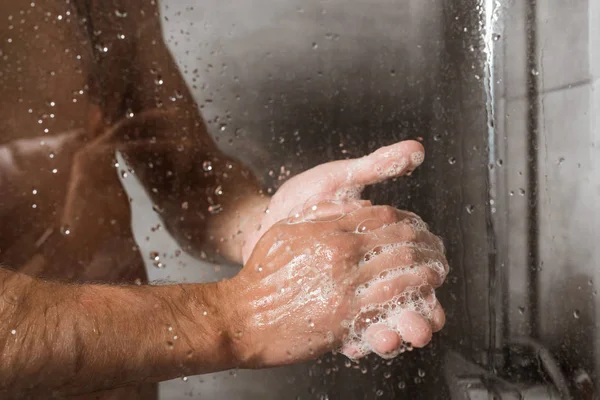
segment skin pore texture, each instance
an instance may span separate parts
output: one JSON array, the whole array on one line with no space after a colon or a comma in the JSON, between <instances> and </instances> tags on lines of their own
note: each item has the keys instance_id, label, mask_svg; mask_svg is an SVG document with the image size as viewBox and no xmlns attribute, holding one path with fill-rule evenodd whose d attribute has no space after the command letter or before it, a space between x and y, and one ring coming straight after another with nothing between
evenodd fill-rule
<instances>
[{"instance_id":1,"label":"skin pore texture","mask_svg":"<svg viewBox=\"0 0 600 400\"><path fill-rule=\"evenodd\" d=\"M359 199L363 187L410 173L424 161L424 148L416 140L396 143L361 158L328 162L289 179L271 198L263 194L258 181L244 165L221 152L212 139L177 66L163 42L157 4L147 0L59 0L43 2L1 2L0 14L14 17L15 23L0 25L0 36L12 39L3 49L0 85L4 98L0 111L0 183L3 195L0 215L0 398L153 399L157 381L233 368L271 367L305 361L335 349L354 359L373 352L388 359L409 348L425 346L444 323L444 313L433 292L449 273L442 244L416 215ZM220 258L245 265L236 278L210 284L147 285L142 256L132 235L130 203L117 175L134 176L142 183L163 223L183 249L196 256ZM116 151L126 160L126 165L117 165Z\"/></svg>"}]
</instances>

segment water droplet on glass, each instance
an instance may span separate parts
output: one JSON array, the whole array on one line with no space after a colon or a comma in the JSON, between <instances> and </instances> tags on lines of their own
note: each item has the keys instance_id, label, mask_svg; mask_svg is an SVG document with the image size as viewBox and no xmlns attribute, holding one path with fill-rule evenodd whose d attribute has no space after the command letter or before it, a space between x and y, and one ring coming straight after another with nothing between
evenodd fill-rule
<instances>
[{"instance_id":1,"label":"water droplet on glass","mask_svg":"<svg viewBox=\"0 0 600 400\"><path fill-rule=\"evenodd\" d=\"M215 195L219 195L217 196L223 195L223 191L222 186L218 185L220 186L216 186L218 187L214 189L216 190L214 191Z\"/></svg>"},{"instance_id":2,"label":"water droplet on glass","mask_svg":"<svg viewBox=\"0 0 600 400\"><path fill-rule=\"evenodd\" d=\"M206 172L212 171L213 167L212 168L212 163L209 161L204 161L202 167L203 165L203 170Z\"/></svg>"},{"instance_id":3,"label":"water droplet on glass","mask_svg":"<svg viewBox=\"0 0 600 400\"><path fill-rule=\"evenodd\" d=\"M121 174L122 178L127 178L128 174L127 171L123 170L121 170Z\"/></svg>"},{"instance_id":4,"label":"water droplet on glass","mask_svg":"<svg viewBox=\"0 0 600 400\"><path fill-rule=\"evenodd\" d=\"M406 383L402 381L398 383L398 388L402 390L404 390L406 387Z\"/></svg>"},{"instance_id":5,"label":"water droplet on glass","mask_svg":"<svg viewBox=\"0 0 600 400\"><path fill-rule=\"evenodd\" d=\"M126 18L128 14L127 13L127 12L116 9L115 11L115 15L120 18Z\"/></svg>"},{"instance_id":6,"label":"water droplet on glass","mask_svg":"<svg viewBox=\"0 0 600 400\"><path fill-rule=\"evenodd\" d=\"M574 310L573 314L574 318L579 319L580 317L580 311L578 310Z\"/></svg>"},{"instance_id":7,"label":"water droplet on glass","mask_svg":"<svg viewBox=\"0 0 600 400\"><path fill-rule=\"evenodd\" d=\"M149 254L151 260L155 261L159 261L160 257L160 256L159 252L155 251L151 251Z\"/></svg>"},{"instance_id":8,"label":"water droplet on glass","mask_svg":"<svg viewBox=\"0 0 600 400\"><path fill-rule=\"evenodd\" d=\"M155 80L155 84L158 86L163 85L164 81L163 82L162 78L158 77L160 78L158 78Z\"/></svg>"},{"instance_id":9,"label":"water droplet on glass","mask_svg":"<svg viewBox=\"0 0 600 400\"><path fill-rule=\"evenodd\" d=\"M522 188L519 189L519 194L522 196L526 195L525 194L525 190Z\"/></svg>"},{"instance_id":10,"label":"water droplet on glass","mask_svg":"<svg viewBox=\"0 0 600 400\"><path fill-rule=\"evenodd\" d=\"M182 379L181 377L182 381L187 382L188 378L189 377L182 377Z\"/></svg>"},{"instance_id":11,"label":"water droplet on glass","mask_svg":"<svg viewBox=\"0 0 600 400\"><path fill-rule=\"evenodd\" d=\"M538 70L534 68L534 69L531 70L531 74L535 76L538 76L539 75L539 71Z\"/></svg>"},{"instance_id":12,"label":"water droplet on glass","mask_svg":"<svg viewBox=\"0 0 600 400\"><path fill-rule=\"evenodd\" d=\"M418 376L422 378L425 377L426 374L424 370L420 368L418 370Z\"/></svg>"},{"instance_id":13,"label":"water droplet on glass","mask_svg":"<svg viewBox=\"0 0 600 400\"><path fill-rule=\"evenodd\" d=\"M366 365L362 365L361 367L360 365L360 370L362 374L366 374L368 371L368 369Z\"/></svg>"},{"instance_id":14,"label":"water droplet on glass","mask_svg":"<svg viewBox=\"0 0 600 400\"><path fill-rule=\"evenodd\" d=\"M125 35L121 33L119 33L118 35L117 33L117 38L121 40L124 40L125 39Z\"/></svg>"},{"instance_id":15,"label":"water droplet on glass","mask_svg":"<svg viewBox=\"0 0 600 400\"><path fill-rule=\"evenodd\" d=\"M382 397L384 395L384 391L380 389L376 391L376 396L378 397Z\"/></svg>"},{"instance_id":16,"label":"water droplet on glass","mask_svg":"<svg viewBox=\"0 0 600 400\"><path fill-rule=\"evenodd\" d=\"M60 229L61 234L66 235L64 236L70 235L71 231L69 230L71 229L66 226L62 226Z\"/></svg>"},{"instance_id":17,"label":"water droplet on glass","mask_svg":"<svg viewBox=\"0 0 600 400\"><path fill-rule=\"evenodd\" d=\"M495 41L496 41L500 40L501 36L501 35L496 33L492 35L492 39Z\"/></svg>"},{"instance_id":18,"label":"water droplet on glass","mask_svg":"<svg viewBox=\"0 0 600 400\"><path fill-rule=\"evenodd\" d=\"M454 165L456 162L456 158L454 157L450 157L448 160L448 161L450 165Z\"/></svg>"},{"instance_id":19,"label":"water droplet on glass","mask_svg":"<svg viewBox=\"0 0 600 400\"><path fill-rule=\"evenodd\" d=\"M14 329L10 331L12 332L11 333L12 335L16 335L16 330Z\"/></svg>"},{"instance_id":20,"label":"water droplet on glass","mask_svg":"<svg viewBox=\"0 0 600 400\"><path fill-rule=\"evenodd\" d=\"M55 174L59 171L55 168L55 169L52 170L52 173Z\"/></svg>"},{"instance_id":21,"label":"water droplet on glass","mask_svg":"<svg viewBox=\"0 0 600 400\"><path fill-rule=\"evenodd\" d=\"M212 214L217 214L224 210L223 209L222 205L218 204L213 204L215 205L211 205L208 207L208 211Z\"/></svg>"},{"instance_id":22,"label":"water droplet on glass","mask_svg":"<svg viewBox=\"0 0 600 400\"><path fill-rule=\"evenodd\" d=\"M467 205L465 208L468 214L472 214L474 211L475 210L475 206L471 205Z\"/></svg>"},{"instance_id":23,"label":"water droplet on glass","mask_svg":"<svg viewBox=\"0 0 600 400\"><path fill-rule=\"evenodd\" d=\"M525 307L520 306L519 308L518 306L518 310L521 315L523 315L525 312Z\"/></svg>"},{"instance_id":24,"label":"water droplet on glass","mask_svg":"<svg viewBox=\"0 0 600 400\"><path fill-rule=\"evenodd\" d=\"M390 71L390 75L393 76L397 75L396 74L396 73L395 69L391 69Z\"/></svg>"},{"instance_id":25,"label":"water droplet on glass","mask_svg":"<svg viewBox=\"0 0 600 400\"><path fill-rule=\"evenodd\" d=\"M503 161L504 160L501 159L497 160L496 164L501 167L502 165L503 167Z\"/></svg>"},{"instance_id":26,"label":"water droplet on glass","mask_svg":"<svg viewBox=\"0 0 600 400\"><path fill-rule=\"evenodd\" d=\"M392 375L393 374L389 371L386 371L383 376L384 376L385 379L389 379Z\"/></svg>"},{"instance_id":27,"label":"water droplet on glass","mask_svg":"<svg viewBox=\"0 0 600 400\"><path fill-rule=\"evenodd\" d=\"M564 163L565 160L562 156L560 159L559 157L558 164L559 165L560 165Z\"/></svg>"},{"instance_id":28,"label":"water droplet on glass","mask_svg":"<svg viewBox=\"0 0 600 400\"><path fill-rule=\"evenodd\" d=\"M315 49L317 49L318 48L318 44L315 42L312 43L312 48Z\"/></svg>"}]
</instances>

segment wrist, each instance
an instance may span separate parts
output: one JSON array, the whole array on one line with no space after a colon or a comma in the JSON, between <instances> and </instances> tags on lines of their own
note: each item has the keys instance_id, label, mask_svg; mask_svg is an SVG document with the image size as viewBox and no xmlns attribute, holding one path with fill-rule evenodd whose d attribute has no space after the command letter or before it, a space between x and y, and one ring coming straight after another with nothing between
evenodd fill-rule
<instances>
[{"instance_id":1,"label":"wrist","mask_svg":"<svg viewBox=\"0 0 600 400\"><path fill-rule=\"evenodd\" d=\"M253 332L250 321L251 310L248 309L250 305L247 297L244 293L244 289L247 285L244 284L242 275L238 274L237 276L231 279L220 281L218 285L220 304L225 305L221 311L224 332L227 339L226 348L234 367L251 368L257 365L258 344L253 337Z\"/></svg>"}]
</instances>

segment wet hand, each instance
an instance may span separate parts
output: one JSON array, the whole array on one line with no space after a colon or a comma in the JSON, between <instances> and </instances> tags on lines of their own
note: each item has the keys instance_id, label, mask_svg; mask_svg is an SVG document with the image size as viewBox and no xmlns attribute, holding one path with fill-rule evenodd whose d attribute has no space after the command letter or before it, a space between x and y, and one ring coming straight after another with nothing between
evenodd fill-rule
<instances>
[{"instance_id":1,"label":"wet hand","mask_svg":"<svg viewBox=\"0 0 600 400\"><path fill-rule=\"evenodd\" d=\"M242 271L232 280L223 282L226 292L235 294L236 301L227 319L235 323L232 344L241 367L268 367L304 361L336 349L352 358L359 358L371 352L390 359L408 348L426 346L432 334L442 328L446 318L433 290L443 282L448 270L442 243L416 215L386 206L366 207L355 201L342 203L326 201L310 207L297 215L275 224L260 240Z\"/></svg>"},{"instance_id":2,"label":"wet hand","mask_svg":"<svg viewBox=\"0 0 600 400\"><path fill-rule=\"evenodd\" d=\"M410 173L424 161L424 150L422 145L415 141L404 141L385 147L381 148L367 156L356 159L334 161L320 165L294 177L285 183L273 196L268 207L268 212L260 219L260 228L247 234L243 248L243 260L246 261L260 238L273 224L317 203L324 200L333 200L344 201L352 199L359 199L362 191L365 186Z\"/></svg>"}]
</instances>

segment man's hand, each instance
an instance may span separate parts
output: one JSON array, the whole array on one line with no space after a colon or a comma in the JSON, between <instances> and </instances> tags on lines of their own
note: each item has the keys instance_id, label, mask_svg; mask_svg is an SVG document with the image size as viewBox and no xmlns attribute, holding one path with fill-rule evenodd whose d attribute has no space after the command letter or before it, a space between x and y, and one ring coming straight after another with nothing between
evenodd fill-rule
<instances>
[{"instance_id":1,"label":"man's hand","mask_svg":"<svg viewBox=\"0 0 600 400\"><path fill-rule=\"evenodd\" d=\"M325 200L334 200L343 201L360 198L360 194L365 186L410 173L424 161L424 150L422 145L415 141L404 141L390 146L381 148L367 156L357 159L335 161L320 165L288 180L276 193L272 198L268 206L268 213L258 217L259 221L259 229L249 229L246 235L243 250L243 261L247 260L258 240L275 223L303 209Z\"/></svg>"},{"instance_id":2,"label":"man's hand","mask_svg":"<svg viewBox=\"0 0 600 400\"><path fill-rule=\"evenodd\" d=\"M432 333L442 328L446 317L434 294L434 289L442 283L448 271L442 241L427 230L426 225L416 215L386 206L364 207L357 201L342 203L325 201L304 210L299 217L293 217L275 224L260 240L242 271L232 280L223 282L225 293L235 293L238 300L227 319L237 322L233 345L242 367L266 367L293 363L314 358L330 350L339 349L350 358L359 358L371 352L390 359L411 346L423 347L430 341ZM332 190L343 186L332 177ZM363 176L352 183L368 183L368 178Z\"/></svg>"}]
</instances>

